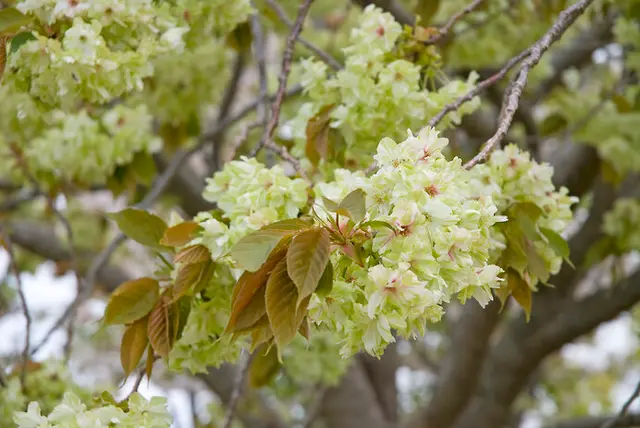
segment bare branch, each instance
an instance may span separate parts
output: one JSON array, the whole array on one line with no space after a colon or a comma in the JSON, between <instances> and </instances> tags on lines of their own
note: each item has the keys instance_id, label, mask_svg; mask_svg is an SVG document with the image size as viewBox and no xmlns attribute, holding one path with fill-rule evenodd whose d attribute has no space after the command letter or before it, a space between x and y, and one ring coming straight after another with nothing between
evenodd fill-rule
<instances>
[{"instance_id":1,"label":"bare branch","mask_svg":"<svg viewBox=\"0 0 640 428\"><path fill-rule=\"evenodd\" d=\"M528 75L530 71L539 61L541 57L549 48L554 42L558 40L573 23L586 9L594 0L581 0L561 12L553 26L547 31L545 35L534 44L530 50L531 54L527 57L505 93L506 101L503 106L497 131L485 144L484 148L472 159L463 166L468 169L485 160L488 156L502 141L509 129L518 106L523 91L528 79Z\"/></svg>"},{"instance_id":2,"label":"bare branch","mask_svg":"<svg viewBox=\"0 0 640 428\"><path fill-rule=\"evenodd\" d=\"M627 415L630 407L633 403L640 395L640 383L639 381L636 387L631 395L625 402L617 415L613 418L609 420L602 424L601 428L613 428L618 426L618 422L624 419Z\"/></svg>"},{"instance_id":3,"label":"bare branch","mask_svg":"<svg viewBox=\"0 0 640 428\"><path fill-rule=\"evenodd\" d=\"M474 0L462 10L451 17L444 26L439 29L439 33L426 41L426 45L435 44L447 38L450 30L455 24L457 22L464 17L472 12L482 4L485 0Z\"/></svg>"},{"instance_id":4,"label":"bare branch","mask_svg":"<svg viewBox=\"0 0 640 428\"><path fill-rule=\"evenodd\" d=\"M30 353L31 328L32 324L32 318L28 306L21 279L20 271L16 261L12 241L9 235L6 231L0 230L2 233L2 239L9 256L10 268L15 278L20 302L25 320L25 327L26 331L25 336L25 342L22 354L22 365L20 377L22 388L24 391L27 370Z\"/></svg>"},{"instance_id":5,"label":"bare branch","mask_svg":"<svg viewBox=\"0 0 640 428\"><path fill-rule=\"evenodd\" d=\"M240 397L251 362L253 358L253 354L248 354L237 375L228 405L223 426L223 428L231 428L235 415L236 408Z\"/></svg>"},{"instance_id":6,"label":"bare branch","mask_svg":"<svg viewBox=\"0 0 640 428\"><path fill-rule=\"evenodd\" d=\"M304 46L312 52L319 58L333 69L336 70L340 70L344 67L339 62L328 53L319 48L301 36L298 39L299 43ZM294 22L287 16L286 12L276 0L266 0L269 6L275 11L278 16L288 27L293 28Z\"/></svg>"},{"instance_id":7,"label":"bare branch","mask_svg":"<svg viewBox=\"0 0 640 428\"><path fill-rule=\"evenodd\" d=\"M249 156L255 157L262 147L266 147L276 152L295 167L297 171L301 171L299 162L293 159L285 148L277 150L275 145L272 140L273 135L278 124L281 108L284 98L285 92L293 58L293 51L303 26L305 20L313 0L305 0L299 7L296 20L288 37L282 61L282 67L279 82L279 87L274 101L272 105L272 111L269 123L260 142Z\"/></svg>"},{"instance_id":8,"label":"bare branch","mask_svg":"<svg viewBox=\"0 0 640 428\"><path fill-rule=\"evenodd\" d=\"M530 49L528 49L511 59L496 73L481 82L468 92L452 103L448 104L435 116L429 121L428 126L430 127L434 127L449 113L458 109L465 103L470 101L481 92L501 80L509 71L530 54Z\"/></svg>"}]
</instances>

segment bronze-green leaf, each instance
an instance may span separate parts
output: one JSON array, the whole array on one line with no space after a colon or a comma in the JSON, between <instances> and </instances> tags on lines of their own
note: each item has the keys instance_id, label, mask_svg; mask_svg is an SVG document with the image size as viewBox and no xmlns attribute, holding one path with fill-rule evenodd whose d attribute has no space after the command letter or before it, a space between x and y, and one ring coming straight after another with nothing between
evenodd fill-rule
<instances>
[{"instance_id":1,"label":"bronze-green leaf","mask_svg":"<svg viewBox=\"0 0 640 428\"><path fill-rule=\"evenodd\" d=\"M239 312L233 331L236 332L245 332L255 328L258 323L266 313L265 297L266 283L264 284L256 292L249 303Z\"/></svg>"},{"instance_id":2,"label":"bronze-green leaf","mask_svg":"<svg viewBox=\"0 0 640 428\"><path fill-rule=\"evenodd\" d=\"M135 322L127 327L123 335L121 345L120 356L122 366L127 377L136 369L148 344L147 331L147 327L148 317L144 317Z\"/></svg>"},{"instance_id":3,"label":"bronze-green leaf","mask_svg":"<svg viewBox=\"0 0 640 428\"><path fill-rule=\"evenodd\" d=\"M172 301L176 301L186 294L192 295L200 291L206 287L211 279L215 270L215 264L209 260L207 261L184 265L180 269L172 288Z\"/></svg>"},{"instance_id":4,"label":"bronze-green leaf","mask_svg":"<svg viewBox=\"0 0 640 428\"><path fill-rule=\"evenodd\" d=\"M523 309L525 313L527 321L529 320L532 307L532 291L528 284L522 279L518 273L511 269L509 269L507 273L507 283L513 297Z\"/></svg>"},{"instance_id":5,"label":"bronze-green leaf","mask_svg":"<svg viewBox=\"0 0 640 428\"><path fill-rule=\"evenodd\" d=\"M30 23L33 20L28 16L24 15L15 8L9 7L0 10L0 36L12 36L16 34L22 27Z\"/></svg>"},{"instance_id":6,"label":"bronze-green leaf","mask_svg":"<svg viewBox=\"0 0 640 428\"><path fill-rule=\"evenodd\" d=\"M143 245L149 247L162 250L166 249L160 242L164 235L167 225L161 218L146 211L132 208L128 208L119 212L108 214L115 221L122 232L130 238Z\"/></svg>"},{"instance_id":7,"label":"bronze-green leaf","mask_svg":"<svg viewBox=\"0 0 640 428\"><path fill-rule=\"evenodd\" d=\"M187 221L168 228L165 231L163 237L160 242L163 245L174 247L180 247L186 245L193 239L193 234L201 227L198 223L191 221Z\"/></svg>"},{"instance_id":8,"label":"bronze-green leaf","mask_svg":"<svg viewBox=\"0 0 640 428\"><path fill-rule=\"evenodd\" d=\"M323 297L327 296L331 292L333 285L333 277L334 273L333 268L331 261L329 261L326 266L324 271L320 279L317 287L315 291L319 297Z\"/></svg>"},{"instance_id":9,"label":"bronze-green leaf","mask_svg":"<svg viewBox=\"0 0 640 428\"><path fill-rule=\"evenodd\" d=\"M317 227L299 233L293 239L288 250L286 258L287 271L289 276L298 289L297 304L298 306L302 300L311 295L316 289L329 260L330 250L330 240L328 232L323 228Z\"/></svg>"},{"instance_id":10,"label":"bronze-green leaf","mask_svg":"<svg viewBox=\"0 0 640 428\"><path fill-rule=\"evenodd\" d=\"M149 315L148 327L147 331L149 340L156 354L163 358L167 358L174 343L175 336L174 335L175 320L176 312L171 310L170 299L167 295L162 295L159 300Z\"/></svg>"},{"instance_id":11,"label":"bronze-green leaf","mask_svg":"<svg viewBox=\"0 0 640 428\"><path fill-rule=\"evenodd\" d=\"M159 282L149 277L145 277L126 282L120 285L112 294L105 311L105 324L126 324L131 323L144 317L150 312L158 300L159 296Z\"/></svg>"},{"instance_id":12,"label":"bronze-green leaf","mask_svg":"<svg viewBox=\"0 0 640 428\"><path fill-rule=\"evenodd\" d=\"M262 286L266 284L270 274L277 264L286 257L286 249L282 249L271 254L262 267L255 272L246 272L240 277L235 285L231 301L232 307L230 317L225 332L230 332L235 331L235 326L238 318L243 310L253 299L255 295Z\"/></svg>"},{"instance_id":13,"label":"bronze-green leaf","mask_svg":"<svg viewBox=\"0 0 640 428\"><path fill-rule=\"evenodd\" d=\"M184 265L203 262L211 260L211 254L207 247L200 245L195 245L184 248L180 251L176 256L174 260L176 263L180 263Z\"/></svg>"},{"instance_id":14,"label":"bronze-green leaf","mask_svg":"<svg viewBox=\"0 0 640 428\"><path fill-rule=\"evenodd\" d=\"M231 253L232 258L237 262L240 267L250 272L254 272L258 270L267 259L269 255L283 239L290 237L300 230L310 227L309 223L300 219L287 219L266 226L244 237L232 248Z\"/></svg>"},{"instance_id":15,"label":"bronze-green leaf","mask_svg":"<svg viewBox=\"0 0 640 428\"><path fill-rule=\"evenodd\" d=\"M259 388L269 383L278 372L281 366L279 361L276 347L273 346L269 347L263 344L256 351L256 352L249 369L249 377L250 385L255 388Z\"/></svg>"},{"instance_id":16,"label":"bronze-green leaf","mask_svg":"<svg viewBox=\"0 0 640 428\"><path fill-rule=\"evenodd\" d=\"M148 349L147 356L145 364L145 373L147 377L148 380L150 380L152 374L154 361L155 359L154 351L152 346L149 346Z\"/></svg>"},{"instance_id":17,"label":"bronze-green leaf","mask_svg":"<svg viewBox=\"0 0 640 428\"><path fill-rule=\"evenodd\" d=\"M287 273L287 262L283 260L278 263L267 281L265 297L266 309L272 331L274 335L275 341L279 349L283 349L295 336L306 311L306 305L303 310L301 318L297 303L299 299L297 287ZM308 302L308 298L303 300Z\"/></svg>"},{"instance_id":18,"label":"bronze-green leaf","mask_svg":"<svg viewBox=\"0 0 640 428\"><path fill-rule=\"evenodd\" d=\"M361 222L364 218L366 213L366 203L365 205L366 195L362 189L356 189L348 194L340 203L338 208L336 211L338 214L347 216L357 223Z\"/></svg>"},{"instance_id":19,"label":"bronze-green leaf","mask_svg":"<svg viewBox=\"0 0 640 428\"><path fill-rule=\"evenodd\" d=\"M328 158L329 148L329 141L331 129L330 125L331 119L330 115L335 106L333 104L322 107L319 112L308 121L306 128L306 141L305 152L308 158L314 166L317 166L320 160Z\"/></svg>"}]
</instances>

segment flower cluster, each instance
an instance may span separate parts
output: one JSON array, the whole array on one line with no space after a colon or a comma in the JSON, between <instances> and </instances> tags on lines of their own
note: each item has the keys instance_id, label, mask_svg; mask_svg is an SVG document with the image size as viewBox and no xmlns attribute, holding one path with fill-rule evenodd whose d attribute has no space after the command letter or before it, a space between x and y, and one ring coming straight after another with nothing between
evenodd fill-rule
<instances>
[{"instance_id":1,"label":"flower cluster","mask_svg":"<svg viewBox=\"0 0 640 428\"><path fill-rule=\"evenodd\" d=\"M557 190L552 182L553 168L547 164L540 164L531 158L529 152L521 151L516 145L509 145L503 149L494 151L486 163L474 166L471 173L478 195L491 196L501 214L507 215L509 219L505 226L509 227L517 225L519 230L532 240L536 252L544 262L546 273L556 274L561 266L563 257L557 253L548 241L550 235L556 236L562 233L573 217L571 207L578 199L568 195L568 190L563 187ZM509 240L518 235L511 229L493 227L494 249L492 261L498 263ZM535 273L528 271L531 286L535 286L538 279ZM526 218L531 218L535 230L531 232L524 222ZM503 260L499 262L504 269L508 263ZM536 212L531 212L530 206L537 207ZM534 233L538 229L542 233Z\"/></svg>"},{"instance_id":2,"label":"flower cluster","mask_svg":"<svg viewBox=\"0 0 640 428\"><path fill-rule=\"evenodd\" d=\"M169 428L172 423L172 419L166 408L166 399L162 397L153 397L149 402L138 393L132 394L127 401L127 410L111 405L89 409L80 398L71 393L66 393L61 403L55 407L48 416L42 415L40 405L36 402L30 402L27 412L16 413L14 420L18 428L106 428L114 426L129 428L147 427L152 428Z\"/></svg>"},{"instance_id":3,"label":"flower cluster","mask_svg":"<svg viewBox=\"0 0 640 428\"><path fill-rule=\"evenodd\" d=\"M603 231L609 236L614 239L617 252L624 253L631 251L640 251L640 201L636 199L628 198L617 200L612 210L607 213L604 218Z\"/></svg>"},{"instance_id":4,"label":"flower cluster","mask_svg":"<svg viewBox=\"0 0 640 428\"><path fill-rule=\"evenodd\" d=\"M491 288L498 286L500 268L488 263L491 244L490 233L492 225L504 219L496 214L497 210L490 197L474 198L469 173L462 168L460 158L448 161L441 152L448 142L434 130L426 127L416 136L411 135L399 145L387 137L381 141L375 156L379 169L370 179L359 173L338 171L334 182L318 184L316 195L330 199L343 197L355 188L362 188L367 194L367 221L389 225L378 229L371 245L371 254L361 266L339 252L332 255L336 273L332 292L325 300L314 296L310 304L310 316L317 324L326 324L341 337L341 355L348 356L364 348L371 354L380 355L388 343L394 341L392 330L405 337L425 332L426 322L437 322L443 314L441 304L457 293L462 300L472 296L484 305L492 298Z\"/></svg>"},{"instance_id":5,"label":"flower cluster","mask_svg":"<svg viewBox=\"0 0 640 428\"><path fill-rule=\"evenodd\" d=\"M150 58L165 50L176 46L163 46L160 35L155 38L147 37L134 40L138 43L128 49L108 43L105 37L106 30L101 22L97 20L87 21L77 16L72 25L58 38L51 38L36 33L34 40L27 41L9 58L8 67L12 73L7 77L14 81L15 85L37 99L51 106L59 106L67 110L73 109L80 101L103 104L117 97L143 89L143 80L153 74Z\"/></svg>"},{"instance_id":6,"label":"flower cluster","mask_svg":"<svg viewBox=\"0 0 640 428\"><path fill-rule=\"evenodd\" d=\"M7 378L7 384L0 389L0 426L5 427L14 426L13 422L14 414L27 408L28 402L36 402L45 413L50 413L62 399L65 393L71 392L83 402L88 404L91 400L90 393L75 385L67 368L61 363L48 361L38 366L30 367L25 379L25 389L21 385L19 368Z\"/></svg>"},{"instance_id":7,"label":"flower cluster","mask_svg":"<svg viewBox=\"0 0 640 428\"><path fill-rule=\"evenodd\" d=\"M24 150L29 160L30 166L36 173L44 172L49 173L58 178L69 179L87 183L99 183L112 174L116 166L129 164L137 152L154 153L162 147L162 141L153 135L152 118L143 104L133 109L121 104L107 111L97 120L91 117L87 111L83 110L76 114L67 114L60 111L53 111L50 127L40 136L32 140Z\"/></svg>"},{"instance_id":8,"label":"flower cluster","mask_svg":"<svg viewBox=\"0 0 640 428\"><path fill-rule=\"evenodd\" d=\"M302 105L296 117L291 120L290 124L296 144L293 149L293 154L302 158L307 135L306 130L308 121L325 108L331 108L328 118L330 127L338 130L347 146L344 165L351 167L366 166L371 162L371 156L382 134L400 139L405 128L417 129L444 107L471 89L477 77L473 73L467 81L450 81L436 91L426 90L424 70L421 66L399 56L394 50L402 33L402 28L391 15L369 5L363 12L358 26L352 30L349 45L343 50L346 57L345 67L334 75L327 77L329 71L326 65L314 59L302 61L304 72L301 81L307 96L311 101ZM474 111L479 104L478 99L465 104L455 113L446 116L441 125L446 126L452 123L459 123L461 116Z\"/></svg>"}]
</instances>

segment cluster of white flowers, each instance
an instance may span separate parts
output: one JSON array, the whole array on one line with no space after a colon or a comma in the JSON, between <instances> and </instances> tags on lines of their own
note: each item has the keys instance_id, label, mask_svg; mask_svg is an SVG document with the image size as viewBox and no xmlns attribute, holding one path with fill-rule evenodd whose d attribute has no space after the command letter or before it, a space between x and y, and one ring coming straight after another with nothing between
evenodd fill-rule
<instances>
[{"instance_id":1,"label":"cluster of white flowers","mask_svg":"<svg viewBox=\"0 0 640 428\"><path fill-rule=\"evenodd\" d=\"M500 268L488 263L491 244L490 233L492 225L505 219L496 215L497 209L490 197L474 198L469 173L462 168L460 158L449 161L440 153L447 143L434 129L424 128L418 136L411 135L399 145L387 137L380 142L375 158L380 168L370 179L359 173L338 171L334 182L318 184L315 194L336 201L358 187L367 193L367 218L371 221L382 221L392 225L395 231L383 228L377 231L371 249L376 256L368 258L362 267L339 253L334 253L332 257L336 272L332 293L325 299L314 296L310 304L310 316L315 323L326 324L341 336L342 355L348 356L364 348L371 354L380 355L388 343L394 341L392 330L405 337L425 332L427 322L437 322L443 314L441 304L457 293L462 300L472 296L484 305L492 298L491 288L498 286Z\"/></svg>"},{"instance_id":2,"label":"cluster of white flowers","mask_svg":"<svg viewBox=\"0 0 640 428\"><path fill-rule=\"evenodd\" d=\"M571 206L577 202L577 198L569 196L567 188L556 189L552 181L553 168L544 162L540 164L531 158L530 153L522 150L512 144L504 148L493 152L486 163L475 166L470 172L478 195L486 195L492 198L501 214L510 215L510 208L516 207L516 212L512 213L509 220L514 222L523 221L523 213L519 218L516 205L526 203L539 207L540 215L533 215L535 229L543 232L530 234L536 252L544 262L546 271L552 274L557 273L562 265L563 259L548 242L543 231L550 231L558 235L563 232L573 217ZM497 262L506 246L508 239L498 227L493 227L494 248L492 262ZM537 279L533 273L528 271L527 276L530 280L530 285L535 286Z\"/></svg>"},{"instance_id":3,"label":"cluster of white flowers","mask_svg":"<svg viewBox=\"0 0 640 428\"><path fill-rule=\"evenodd\" d=\"M35 401L29 404L27 412L16 413L14 420L18 428L106 428L116 426L126 428L170 428L172 421L171 415L167 412L166 399L162 397L153 397L149 402L138 393L131 394L127 402L127 411L113 405L109 405L90 409L75 395L68 392L61 403L47 416L42 415L39 404Z\"/></svg>"},{"instance_id":4,"label":"cluster of white flowers","mask_svg":"<svg viewBox=\"0 0 640 428\"><path fill-rule=\"evenodd\" d=\"M345 67L333 76L328 76L329 72L327 65L314 59L308 59L302 62L304 73L301 80L307 96L311 101L302 105L297 115L290 123L296 143L293 149L293 154L300 157L304 155L307 122L322 109L327 106L333 106L329 116L331 127L338 130L346 142L345 165L351 167L368 165L382 134L394 138L402 138L402 130L419 128L447 104L452 102L472 88L477 76L473 73L467 81L450 81L436 91L430 91L424 87L421 66L396 56L394 49L403 29L390 15L371 5L364 9L358 26L352 30L349 44L344 50L346 58ZM440 126L447 126L452 123L458 123L462 116L475 110L480 102L475 99L463 105L457 112L446 116Z\"/></svg>"},{"instance_id":5,"label":"cluster of white flowers","mask_svg":"<svg viewBox=\"0 0 640 428\"><path fill-rule=\"evenodd\" d=\"M113 173L116 166L129 164L137 152L154 153L162 147L161 139L153 135L152 118L144 104L132 109L121 105L108 110L98 120L94 119L84 110L76 114L66 114L60 111L53 112L50 127L40 136L32 140L24 150L29 159L31 168L37 173L49 173L58 178L70 179L88 183L100 183Z\"/></svg>"}]
</instances>

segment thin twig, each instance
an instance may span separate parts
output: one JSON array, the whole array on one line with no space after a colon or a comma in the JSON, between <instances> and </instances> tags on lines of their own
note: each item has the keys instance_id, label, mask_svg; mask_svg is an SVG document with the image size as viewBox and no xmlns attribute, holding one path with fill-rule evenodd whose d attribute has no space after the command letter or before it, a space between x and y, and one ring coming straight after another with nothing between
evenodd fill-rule
<instances>
[{"instance_id":1,"label":"thin twig","mask_svg":"<svg viewBox=\"0 0 640 428\"><path fill-rule=\"evenodd\" d=\"M527 82L529 72L539 61L542 55L548 50L551 45L561 37L570 26L586 9L594 0L581 0L561 12L552 27L530 49L530 54L525 60L505 93L506 100L503 105L499 123L496 133L486 142L483 149L472 159L463 166L468 169L485 160L488 156L501 142L506 135L509 129L516 111L525 86Z\"/></svg>"},{"instance_id":2,"label":"thin twig","mask_svg":"<svg viewBox=\"0 0 640 428\"><path fill-rule=\"evenodd\" d=\"M447 37L449 32L454 25L461 19L473 11L482 4L484 0L474 0L462 10L451 17L447 23L442 27L439 30L438 34L432 37L424 43L426 44L435 44Z\"/></svg>"},{"instance_id":3,"label":"thin twig","mask_svg":"<svg viewBox=\"0 0 640 428\"><path fill-rule=\"evenodd\" d=\"M9 256L10 268L16 280L18 295L25 319L25 325L26 331L24 348L22 354L22 365L20 377L21 386L24 391L25 388L25 383L28 364L30 353L31 328L32 324L32 318L27 303L26 297L24 291L20 273L16 260L12 242L7 231L3 231L2 235L2 239Z\"/></svg>"},{"instance_id":4,"label":"thin twig","mask_svg":"<svg viewBox=\"0 0 640 428\"><path fill-rule=\"evenodd\" d=\"M530 49L527 49L518 55L512 58L497 72L477 85L465 94L453 102L444 106L442 110L429 121L428 126L430 127L434 127L449 113L457 110L464 104L470 101L481 92L502 79L509 71L530 54Z\"/></svg>"},{"instance_id":5,"label":"thin twig","mask_svg":"<svg viewBox=\"0 0 640 428\"><path fill-rule=\"evenodd\" d=\"M314 45L303 37L299 35L298 39L299 43L304 46L312 52L319 58L333 69L337 71L342 69L344 67L339 62L328 53ZM268 5L275 11L278 16L289 28L293 28L294 22L287 16L286 12L278 2L274 0L266 0Z\"/></svg>"},{"instance_id":6,"label":"thin twig","mask_svg":"<svg viewBox=\"0 0 640 428\"><path fill-rule=\"evenodd\" d=\"M614 428L627 414L630 408L633 403L640 395L640 382L638 382L635 389L629 398L627 399L618 413L615 417L602 424L601 428Z\"/></svg>"},{"instance_id":7,"label":"thin twig","mask_svg":"<svg viewBox=\"0 0 640 428\"><path fill-rule=\"evenodd\" d=\"M304 176L298 161L290 155L285 147L276 145L272 140L276 128L278 124L281 108L284 98L285 92L293 58L293 51L303 26L304 22L313 0L305 0L299 7L296 20L288 37L282 61L282 67L279 82L279 87L274 101L272 105L272 111L269 123L260 142L252 152L250 156L255 157L262 147L266 147L280 155L285 160L291 163L298 172Z\"/></svg>"},{"instance_id":8,"label":"thin twig","mask_svg":"<svg viewBox=\"0 0 640 428\"><path fill-rule=\"evenodd\" d=\"M234 419L237 406L250 365L253 358L253 354L249 354L246 358L243 365L239 369L231 394L224 421L223 428L230 428Z\"/></svg>"}]
</instances>

